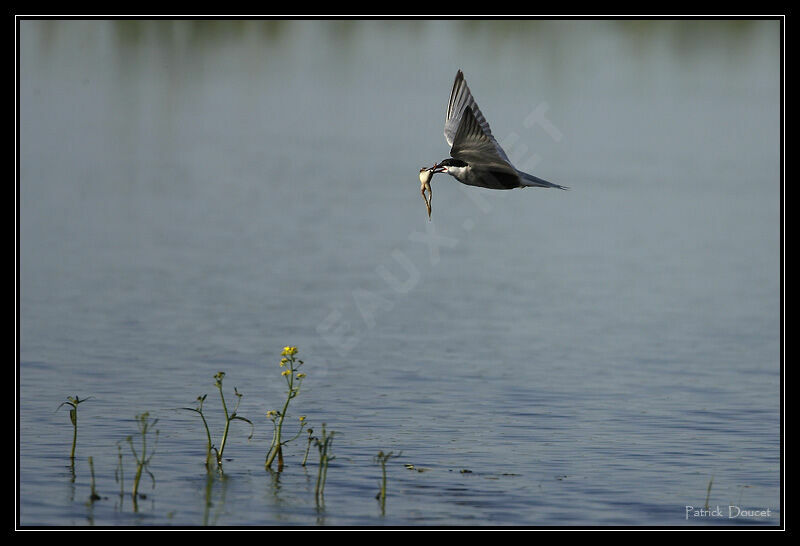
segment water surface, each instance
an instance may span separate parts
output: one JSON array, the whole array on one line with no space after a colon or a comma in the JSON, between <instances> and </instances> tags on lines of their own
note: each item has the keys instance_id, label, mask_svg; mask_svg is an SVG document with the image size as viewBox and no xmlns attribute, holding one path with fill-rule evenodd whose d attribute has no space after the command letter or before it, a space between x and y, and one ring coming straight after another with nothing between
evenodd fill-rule
<instances>
[{"instance_id":1,"label":"water surface","mask_svg":"<svg viewBox=\"0 0 800 546\"><path fill-rule=\"evenodd\" d=\"M443 21L122 22L25 20L20 23L19 316L19 523L23 525L281 525L458 526L778 524L780 515L780 287L779 22ZM432 222L418 193L417 169L448 156L442 132L447 95L460 67L499 141L519 167L572 189L494 192L461 186L447 176L435 177ZM283 474L266 473L262 464L272 431L264 412L283 403L278 353L286 344L299 345L308 379L289 412L337 431L323 508L314 503L315 462L302 469L303 442L291 444ZM257 423L253 439L235 422L223 479L208 479L202 463L205 439L199 417L176 409L208 392L207 410L215 435L223 428L212 376L223 369L228 398L235 386L244 394L239 413ZM151 467L157 483L135 510L114 479L118 443L135 432L134 415L144 410L159 418L159 446ZM686 505L702 507L713 476L709 506L771 510L769 518L686 518ZM79 408L79 438L74 480L67 463L72 429L60 402L74 394L94 397ZM388 465L389 494L384 515L374 497L381 472L372 458L381 450L403 453ZM88 506L90 454L102 500Z\"/></svg>"}]
</instances>

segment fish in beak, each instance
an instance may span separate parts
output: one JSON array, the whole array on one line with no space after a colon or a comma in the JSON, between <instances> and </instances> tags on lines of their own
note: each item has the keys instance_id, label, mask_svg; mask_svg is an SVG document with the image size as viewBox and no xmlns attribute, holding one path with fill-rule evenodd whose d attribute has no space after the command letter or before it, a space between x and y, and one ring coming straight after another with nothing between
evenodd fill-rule
<instances>
[{"instance_id":1,"label":"fish in beak","mask_svg":"<svg viewBox=\"0 0 800 546\"><path fill-rule=\"evenodd\" d=\"M430 221L431 213L432 190L430 184L433 174L438 173L445 172L445 169L441 168L436 163L433 167L420 169L419 173L419 177L421 184L421 193L426 205L428 215Z\"/></svg>"},{"instance_id":2,"label":"fish in beak","mask_svg":"<svg viewBox=\"0 0 800 546\"><path fill-rule=\"evenodd\" d=\"M427 169L425 168L420 170L419 177L421 184L421 194L425 203L430 221L431 213L432 192L430 184L433 173L433 169ZM428 193L426 196L426 190Z\"/></svg>"}]
</instances>

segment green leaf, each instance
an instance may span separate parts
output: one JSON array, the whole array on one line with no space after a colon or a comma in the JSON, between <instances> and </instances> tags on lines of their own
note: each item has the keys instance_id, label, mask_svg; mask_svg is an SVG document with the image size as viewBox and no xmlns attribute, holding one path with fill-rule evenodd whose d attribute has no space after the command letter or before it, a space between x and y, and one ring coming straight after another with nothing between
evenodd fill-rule
<instances>
[{"instance_id":1,"label":"green leaf","mask_svg":"<svg viewBox=\"0 0 800 546\"><path fill-rule=\"evenodd\" d=\"M254 425L249 419L235 415L231 417L231 420L241 420L251 425L251 432L249 436L248 435L248 440L252 439L252 438L254 434Z\"/></svg>"}]
</instances>

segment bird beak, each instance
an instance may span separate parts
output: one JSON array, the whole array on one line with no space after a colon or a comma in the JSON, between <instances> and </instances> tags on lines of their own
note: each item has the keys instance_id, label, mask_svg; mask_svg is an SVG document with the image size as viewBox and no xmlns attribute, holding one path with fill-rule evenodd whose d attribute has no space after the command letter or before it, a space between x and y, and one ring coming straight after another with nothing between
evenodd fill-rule
<instances>
[{"instance_id":1,"label":"bird beak","mask_svg":"<svg viewBox=\"0 0 800 546\"><path fill-rule=\"evenodd\" d=\"M439 166L438 164L433 164L435 165L429 168L424 168L420 169L420 172L427 171L431 172L433 174L442 173L446 172L446 168L444 167Z\"/></svg>"}]
</instances>

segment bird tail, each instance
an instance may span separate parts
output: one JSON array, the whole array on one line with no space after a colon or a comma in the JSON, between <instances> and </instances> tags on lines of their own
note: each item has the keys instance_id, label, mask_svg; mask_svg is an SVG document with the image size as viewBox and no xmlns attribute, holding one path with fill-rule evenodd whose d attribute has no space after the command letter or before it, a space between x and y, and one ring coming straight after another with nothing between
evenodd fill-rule
<instances>
[{"instance_id":1,"label":"bird tail","mask_svg":"<svg viewBox=\"0 0 800 546\"><path fill-rule=\"evenodd\" d=\"M524 172L520 172L520 177L521 187L533 187L556 188L563 190L568 190L569 188L565 186L558 185L539 178L532 175Z\"/></svg>"}]
</instances>

